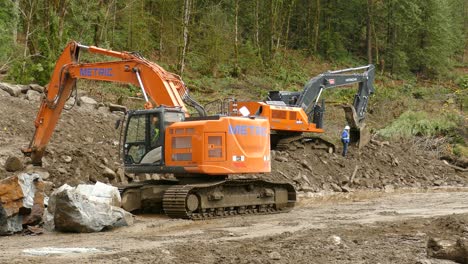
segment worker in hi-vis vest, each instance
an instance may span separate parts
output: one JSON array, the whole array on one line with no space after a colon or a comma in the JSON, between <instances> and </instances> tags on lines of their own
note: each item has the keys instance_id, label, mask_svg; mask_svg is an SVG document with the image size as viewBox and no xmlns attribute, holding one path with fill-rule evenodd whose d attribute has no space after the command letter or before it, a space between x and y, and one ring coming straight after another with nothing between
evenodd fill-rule
<instances>
[{"instance_id":1,"label":"worker in hi-vis vest","mask_svg":"<svg viewBox=\"0 0 468 264\"><path fill-rule=\"evenodd\" d=\"M345 157L347 153L348 146L350 141L350 135L349 130L350 132L350 127L347 125L346 125L341 135L341 140L343 144L343 149L342 156Z\"/></svg>"}]
</instances>

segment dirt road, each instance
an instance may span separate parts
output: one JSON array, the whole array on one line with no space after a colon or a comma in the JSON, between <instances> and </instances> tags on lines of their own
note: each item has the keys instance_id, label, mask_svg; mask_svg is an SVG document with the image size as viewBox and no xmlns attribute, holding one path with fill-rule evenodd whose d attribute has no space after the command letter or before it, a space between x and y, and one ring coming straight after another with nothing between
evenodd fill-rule
<instances>
[{"instance_id":1,"label":"dirt road","mask_svg":"<svg viewBox=\"0 0 468 264\"><path fill-rule=\"evenodd\" d=\"M38 236L14 236L1 238L0 263L129 263L133 262L154 263L415 263L426 260L425 245L429 235L436 235L443 231L446 236L452 232L443 229L451 228L454 232L468 221L468 188L461 189L434 189L426 191L408 190L396 193L370 192L360 192L318 196L314 198L303 198L295 209L290 213L264 216L250 216L197 222L182 220L174 220L161 216L138 216L134 226L93 234L75 234L49 233ZM74 252L91 251L86 253L50 254L46 256L40 256L45 247L56 248L75 248ZM449 263L439 261L434 263Z\"/></svg>"}]
</instances>

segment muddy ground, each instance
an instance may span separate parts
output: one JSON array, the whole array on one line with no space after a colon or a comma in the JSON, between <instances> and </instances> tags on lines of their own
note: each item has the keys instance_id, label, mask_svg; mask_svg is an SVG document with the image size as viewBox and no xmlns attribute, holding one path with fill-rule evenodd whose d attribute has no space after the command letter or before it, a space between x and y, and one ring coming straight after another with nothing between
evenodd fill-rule
<instances>
[{"instance_id":1,"label":"muddy ground","mask_svg":"<svg viewBox=\"0 0 468 264\"><path fill-rule=\"evenodd\" d=\"M300 203L291 213L266 216L250 216L197 222L169 219L163 216L138 216L135 226L94 234L70 234L48 233L38 236L21 236L1 237L0 263L84 263L277 263L449 263L426 258L425 247L428 237L434 235L447 237L465 235L468 212L467 199L468 173L456 170L439 159L439 149L423 149L415 142L386 142L378 137L374 142L362 149L352 148L347 158L320 150L314 150L305 145L294 145L290 151L272 151L272 173L254 177L293 182L300 194ZM64 112L50 143L44 159L44 167L49 174L47 179L53 188L65 183L73 185L98 181L117 183L116 179L108 179L102 174L104 167L117 171L119 167L119 130L114 130L114 123L121 115L104 111L88 111L77 106ZM0 179L15 174L4 170L3 165L9 155L21 157L20 147L28 145L34 131L33 123L39 103L0 94ZM96 248L98 252L44 257L27 255L23 250L43 247L73 247ZM339 134L338 121L327 124L334 138Z\"/></svg>"},{"instance_id":2,"label":"muddy ground","mask_svg":"<svg viewBox=\"0 0 468 264\"><path fill-rule=\"evenodd\" d=\"M161 216L137 216L135 225L110 231L90 234L74 234L48 233L38 236L16 236L0 238L2 245L0 253L0 263L200 263L454 263L449 261L427 258L426 247L427 241L431 237L450 239L467 236L468 224L467 188L455 189L434 189L423 192L413 189L407 189L392 193L361 191L350 194L335 194L303 199L291 213L262 216L247 216L195 222L187 220L176 220ZM74 248L94 250L90 253L53 254L46 256L40 256L32 250L40 251L46 248Z\"/></svg>"}]
</instances>

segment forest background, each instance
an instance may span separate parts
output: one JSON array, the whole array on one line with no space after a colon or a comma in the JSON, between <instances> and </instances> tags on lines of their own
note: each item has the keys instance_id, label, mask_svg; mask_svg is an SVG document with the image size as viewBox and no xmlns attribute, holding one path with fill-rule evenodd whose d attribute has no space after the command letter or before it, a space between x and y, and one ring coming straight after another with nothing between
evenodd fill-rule
<instances>
[{"instance_id":1,"label":"forest background","mask_svg":"<svg viewBox=\"0 0 468 264\"><path fill-rule=\"evenodd\" d=\"M263 99L269 90L300 90L308 79L324 71L373 63L377 66L376 97L371 103L398 102L402 109L397 116L417 123L444 114L440 119L429 121L430 128L412 128L411 134L426 133L430 136L450 133L451 129L466 125L465 115L468 102L468 69L467 65L468 21L468 0L93 0L0 0L0 71L3 80L21 84L36 83L44 85L48 82L58 56L70 40L120 51L136 51L170 71L179 74L198 99L205 103L214 99L234 95L257 100ZM88 86L99 95L134 96L139 89L122 89L103 84ZM337 101L351 99L355 91L350 90L337 91L335 97ZM466 152L466 126L462 133L458 152ZM422 108L431 100L438 100L437 109ZM450 119L450 130L438 123ZM448 105L445 112L439 110Z\"/></svg>"}]
</instances>

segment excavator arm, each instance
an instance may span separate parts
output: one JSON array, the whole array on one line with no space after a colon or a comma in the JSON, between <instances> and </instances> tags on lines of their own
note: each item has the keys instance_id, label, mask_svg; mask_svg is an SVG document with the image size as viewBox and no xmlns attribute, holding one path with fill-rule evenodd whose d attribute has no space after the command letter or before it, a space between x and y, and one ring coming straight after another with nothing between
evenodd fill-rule
<instances>
[{"instance_id":1,"label":"excavator arm","mask_svg":"<svg viewBox=\"0 0 468 264\"><path fill-rule=\"evenodd\" d=\"M146 100L145 109L153 109L153 102L155 106L162 105L181 108L186 116L190 116L184 102L194 107L202 116L206 114L202 106L189 96L189 92L179 76L166 71L158 65L147 60L137 53L118 52L91 46L84 46L72 40L66 47L57 61L49 84L35 120L36 130L28 148L22 150L24 154L31 156L33 164L40 164L46 147L51 137L66 102L71 95L73 89L76 84L77 79L84 79L133 84L140 87ZM119 59L115 61L91 63L82 63L78 60L82 50L92 53Z\"/></svg>"},{"instance_id":2,"label":"excavator arm","mask_svg":"<svg viewBox=\"0 0 468 264\"><path fill-rule=\"evenodd\" d=\"M305 86L297 101L293 106L300 107L311 117L312 114L319 100L320 96L324 90L331 89L336 87L358 83L359 85L358 91L355 96L353 104L357 117L356 123L361 122L365 116L369 96L374 93L373 83L375 74L375 69L374 65L368 65L366 66L335 71L330 71L319 75L309 80ZM358 71L363 71L360 73L355 73Z\"/></svg>"}]
</instances>

